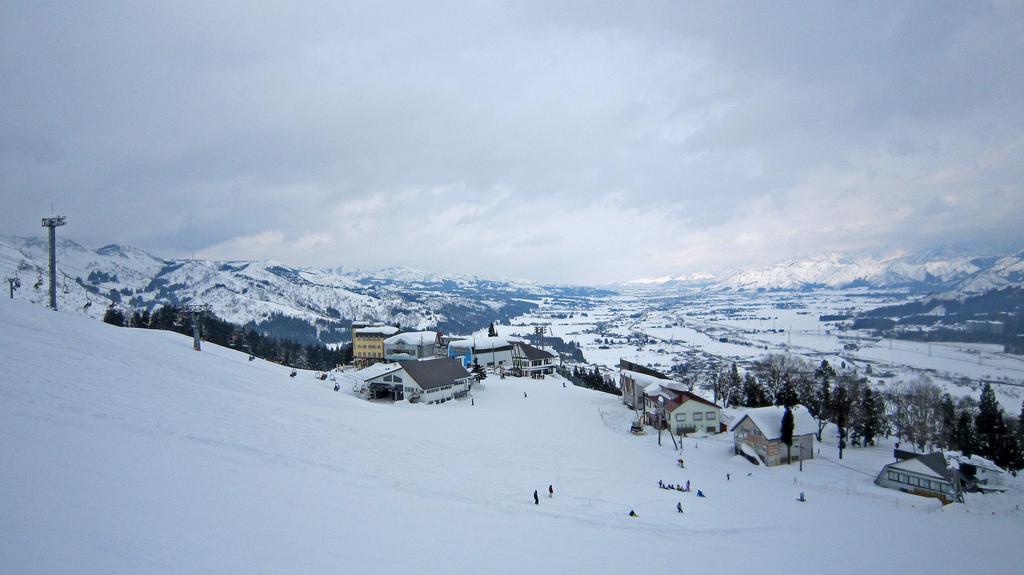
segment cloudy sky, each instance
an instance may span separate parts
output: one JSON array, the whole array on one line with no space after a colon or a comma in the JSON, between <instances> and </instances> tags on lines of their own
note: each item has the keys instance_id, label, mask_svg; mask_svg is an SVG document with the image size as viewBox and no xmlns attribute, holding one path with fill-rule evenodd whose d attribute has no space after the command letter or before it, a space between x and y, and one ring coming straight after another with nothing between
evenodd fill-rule
<instances>
[{"instance_id":1,"label":"cloudy sky","mask_svg":"<svg viewBox=\"0 0 1024 575\"><path fill-rule=\"evenodd\" d=\"M60 234L93 247L115 242L139 246L166 257L273 259L298 265L374 268L399 265L433 270L586 284L744 267L831 251L884 253L955 244L1024 246L1024 5L1019 2L707 2L544 2L211 3L214 7L174 2L144 8L141 3L5 1L0 21L0 234L40 235L39 219L54 207L70 221Z\"/></svg>"}]
</instances>

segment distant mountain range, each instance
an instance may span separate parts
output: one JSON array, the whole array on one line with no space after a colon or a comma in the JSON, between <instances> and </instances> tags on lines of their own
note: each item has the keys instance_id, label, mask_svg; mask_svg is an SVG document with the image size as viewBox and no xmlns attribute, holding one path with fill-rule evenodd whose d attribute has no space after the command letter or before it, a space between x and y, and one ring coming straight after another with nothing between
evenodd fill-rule
<instances>
[{"instance_id":1,"label":"distant mountain range","mask_svg":"<svg viewBox=\"0 0 1024 575\"><path fill-rule=\"evenodd\" d=\"M634 287L699 288L714 291L735 291L740 292L805 290L862 287L889 289L905 289L917 292L952 292L968 294L1024 284L1024 252L1009 255L979 257L943 251L936 251L906 256L882 258L854 258L833 254L810 259L785 261L763 268L737 272L721 278L704 275L635 280L626 284Z\"/></svg>"},{"instance_id":2,"label":"distant mountain range","mask_svg":"<svg viewBox=\"0 0 1024 575\"><path fill-rule=\"evenodd\" d=\"M449 333L465 333L485 326L492 321L503 321L531 310L542 298L577 298L609 293L602 290L487 279L466 275L441 275L401 267L369 272L294 267L270 261L219 261L163 259L133 247L110 245L92 250L67 239L58 239L57 254L59 275L58 308L100 317L111 303L131 311L185 303L210 303L215 314L226 321L255 327L267 334L299 341L333 343L346 339L351 320L375 320L417 329L436 328ZM0 273L21 280L14 297L42 303L47 302L47 241L42 238L0 237Z\"/></svg>"}]
</instances>

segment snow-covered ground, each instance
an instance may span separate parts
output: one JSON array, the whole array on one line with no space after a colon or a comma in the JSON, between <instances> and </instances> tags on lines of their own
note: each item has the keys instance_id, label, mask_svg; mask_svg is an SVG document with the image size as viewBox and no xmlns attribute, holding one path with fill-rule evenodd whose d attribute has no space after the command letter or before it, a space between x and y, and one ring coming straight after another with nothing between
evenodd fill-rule
<instances>
[{"instance_id":1,"label":"snow-covered ground","mask_svg":"<svg viewBox=\"0 0 1024 575\"><path fill-rule=\"evenodd\" d=\"M807 573L1017 573L1023 559L1024 485L1015 479L1008 494L968 497L966 505L946 505L873 486L874 475L891 454L888 447L849 450L840 463L829 445L800 472L796 465L766 470L733 455L728 434L684 441L685 469L679 469L670 439L628 434L629 414L615 397L548 380L492 379L474 390L474 404L460 400L437 406L369 403L302 372L289 379L289 369L211 345L194 353L189 339L173 333L116 328L75 314L56 313L25 302L2 300L0 312L0 573L627 573L674 573L695 570ZM657 489L658 479L702 489L707 498ZM549 483L555 487L554 499L544 496ZM794 501L803 490L809 502Z\"/></svg>"},{"instance_id":2,"label":"snow-covered ground","mask_svg":"<svg viewBox=\"0 0 1024 575\"><path fill-rule=\"evenodd\" d=\"M644 290L628 290L608 298L592 298L587 309L568 308L556 300L547 300L536 312L516 318L511 326L499 326L500 334L530 333L535 325L545 325L550 334L580 343L587 362L615 368L621 358L667 372L675 365L693 363L695 356L737 363L742 367L770 353L792 353L816 364L825 358L835 366L855 369L876 385L881 379L885 385L927 374L956 397L967 395L978 398L981 381L994 382L997 396L1008 413L1018 414L1024 393L1024 357L1002 353L1002 346L964 343L933 343L880 339L866 331L837 328L835 321L819 321L824 316L843 314L908 301L905 294L859 290L777 293L723 293ZM637 345L635 335L640 333L649 341Z\"/></svg>"}]
</instances>

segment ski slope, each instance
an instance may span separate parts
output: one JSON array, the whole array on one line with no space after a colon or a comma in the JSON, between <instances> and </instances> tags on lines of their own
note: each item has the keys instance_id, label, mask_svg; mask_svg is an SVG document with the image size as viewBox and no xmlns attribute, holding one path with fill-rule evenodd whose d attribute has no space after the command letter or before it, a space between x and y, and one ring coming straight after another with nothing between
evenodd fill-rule
<instances>
[{"instance_id":1,"label":"ski slope","mask_svg":"<svg viewBox=\"0 0 1024 575\"><path fill-rule=\"evenodd\" d=\"M435 406L369 403L301 372L293 380L288 369L209 344L196 354L188 338L172 333L112 327L79 315L58 313L25 302L2 300L0 314L0 573L628 573L675 573L703 569L798 574L883 572L938 573L1017 573L1023 557L1022 485L1015 479L1008 494L968 497L966 504L949 506L873 486L874 475L889 456L889 448L853 450L839 463L825 445L820 457L798 466L765 469L733 455L729 434L686 440L682 454L688 467L680 469L669 437L628 435L630 415L615 397L571 386L563 388L560 380L492 379L474 390L474 399ZM708 498L657 489L658 479L703 490ZM803 490L809 502L794 501Z\"/></svg>"}]
</instances>

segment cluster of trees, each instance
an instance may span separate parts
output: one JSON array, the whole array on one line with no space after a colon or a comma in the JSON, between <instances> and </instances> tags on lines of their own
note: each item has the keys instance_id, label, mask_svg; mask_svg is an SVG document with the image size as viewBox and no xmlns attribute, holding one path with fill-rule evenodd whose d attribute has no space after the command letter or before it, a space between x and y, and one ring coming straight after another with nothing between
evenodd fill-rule
<instances>
[{"instance_id":1,"label":"cluster of trees","mask_svg":"<svg viewBox=\"0 0 1024 575\"><path fill-rule=\"evenodd\" d=\"M1008 417L1003 412L990 385L984 384L979 401L964 397L957 403L925 374L906 382L899 382L882 391L872 388L867 379L852 371L837 372L825 359L816 366L798 357L780 354L770 354L757 361L741 376L736 364L719 369L713 377L714 398L728 406L757 407L771 405L787 406L803 404L818 422L818 441L827 423L834 423L838 429L840 456L847 446L873 445L877 438L893 435L923 451L927 448L951 449L988 458L1004 468L1017 469L1024 467L1024 404L1019 418Z\"/></svg>"},{"instance_id":2,"label":"cluster of trees","mask_svg":"<svg viewBox=\"0 0 1024 575\"><path fill-rule=\"evenodd\" d=\"M246 352L253 356L299 369L327 371L352 360L351 346L343 346L333 349L320 344L301 344L291 340L274 338L253 329L245 329L235 324L222 320L211 314L200 317L200 331L204 340L222 346ZM191 336L193 332L191 314L184 313L175 306L165 306L155 309L152 313L148 310L136 311L129 317L116 306L111 306L105 313L103 321L112 325L135 328L168 330Z\"/></svg>"},{"instance_id":3,"label":"cluster of trees","mask_svg":"<svg viewBox=\"0 0 1024 575\"><path fill-rule=\"evenodd\" d=\"M592 370L588 370L584 367L574 366L572 370L564 369L559 369L560 374L568 379L575 385L604 392L614 395L621 395L621 391L615 384L611 378L601 373L596 365Z\"/></svg>"}]
</instances>

